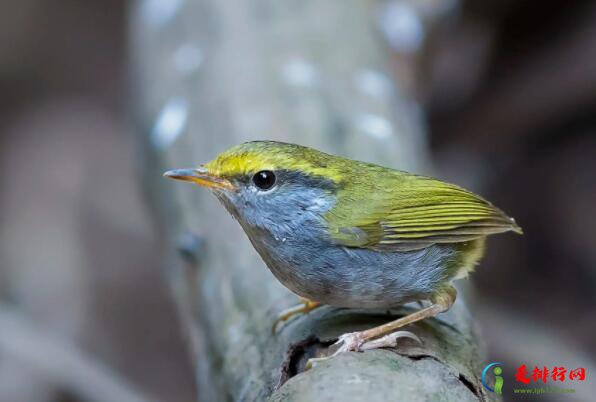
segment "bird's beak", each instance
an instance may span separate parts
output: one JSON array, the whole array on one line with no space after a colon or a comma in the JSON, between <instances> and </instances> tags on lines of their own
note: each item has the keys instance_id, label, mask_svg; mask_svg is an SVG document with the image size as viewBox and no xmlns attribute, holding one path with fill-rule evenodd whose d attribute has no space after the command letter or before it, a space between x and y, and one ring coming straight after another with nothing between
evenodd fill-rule
<instances>
[{"instance_id":1,"label":"bird's beak","mask_svg":"<svg viewBox=\"0 0 596 402\"><path fill-rule=\"evenodd\" d=\"M235 188L230 181L212 174L204 167L198 167L200 168L170 170L164 173L164 177L167 177L173 179L192 182L202 186L217 189L231 190Z\"/></svg>"}]
</instances>

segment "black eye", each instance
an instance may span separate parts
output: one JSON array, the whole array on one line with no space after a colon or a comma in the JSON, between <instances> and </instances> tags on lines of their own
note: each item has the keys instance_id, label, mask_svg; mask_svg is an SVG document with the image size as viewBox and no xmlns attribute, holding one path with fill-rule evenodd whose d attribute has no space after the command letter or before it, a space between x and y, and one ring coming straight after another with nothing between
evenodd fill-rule
<instances>
[{"instance_id":1,"label":"black eye","mask_svg":"<svg viewBox=\"0 0 596 402\"><path fill-rule=\"evenodd\" d=\"M266 190L270 189L275 183L276 179L275 174L271 171L267 170L263 170L255 174L252 179L254 183L259 189Z\"/></svg>"}]
</instances>

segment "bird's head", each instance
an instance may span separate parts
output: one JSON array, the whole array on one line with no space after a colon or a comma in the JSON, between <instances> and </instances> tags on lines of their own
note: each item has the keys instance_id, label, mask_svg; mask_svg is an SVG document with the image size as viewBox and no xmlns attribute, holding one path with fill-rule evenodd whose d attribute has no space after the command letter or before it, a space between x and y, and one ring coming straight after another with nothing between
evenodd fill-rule
<instances>
[{"instance_id":1,"label":"bird's head","mask_svg":"<svg viewBox=\"0 0 596 402\"><path fill-rule=\"evenodd\" d=\"M342 180L343 170L338 158L309 148L296 145L269 141L256 141L239 145L220 154L213 160L196 168L173 170L165 173L165 177L191 182L210 189L223 203L229 211L243 223L268 229L272 226L294 226L314 216L322 216L334 204L336 191Z\"/></svg>"}]
</instances>

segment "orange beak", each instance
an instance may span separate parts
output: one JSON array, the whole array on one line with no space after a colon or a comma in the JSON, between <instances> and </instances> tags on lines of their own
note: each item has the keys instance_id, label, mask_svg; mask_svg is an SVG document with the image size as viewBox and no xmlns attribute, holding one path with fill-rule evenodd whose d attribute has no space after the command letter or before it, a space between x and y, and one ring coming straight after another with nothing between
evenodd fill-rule
<instances>
[{"instance_id":1,"label":"orange beak","mask_svg":"<svg viewBox=\"0 0 596 402\"><path fill-rule=\"evenodd\" d=\"M163 177L184 181L193 182L201 186L218 189L231 190L235 188L229 180L211 174L208 170L203 167L188 169L178 169L165 172Z\"/></svg>"}]
</instances>

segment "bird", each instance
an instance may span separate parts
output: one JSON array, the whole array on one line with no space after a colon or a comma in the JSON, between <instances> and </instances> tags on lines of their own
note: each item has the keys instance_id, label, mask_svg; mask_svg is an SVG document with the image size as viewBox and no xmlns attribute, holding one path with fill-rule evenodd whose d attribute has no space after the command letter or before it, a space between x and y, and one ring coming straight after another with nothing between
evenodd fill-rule
<instances>
[{"instance_id":1,"label":"bird","mask_svg":"<svg viewBox=\"0 0 596 402\"><path fill-rule=\"evenodd\" d=\"M295 314L306 313L323 305L346 308L392 309L410 302L429 301L429 305L405 316L373 328L340 335L335 354L393 346L399 337L418 339L413 333L399 329L414 322L432 317L449 310L458 295L452 282L468 276L484 256L486 236L511 231L522 235L522 230L515 220L481 197L456 185L433 178L329 154L304 146L274 141L252 141L235 146L219 154L211 161L194 168L170 170L163 174L169 178L190 182L209 189L240 225L255 249L273 274L283 285L302 299L300 305L282 312L276 322L286 320Z\"/></svg>"}]
</instances>

